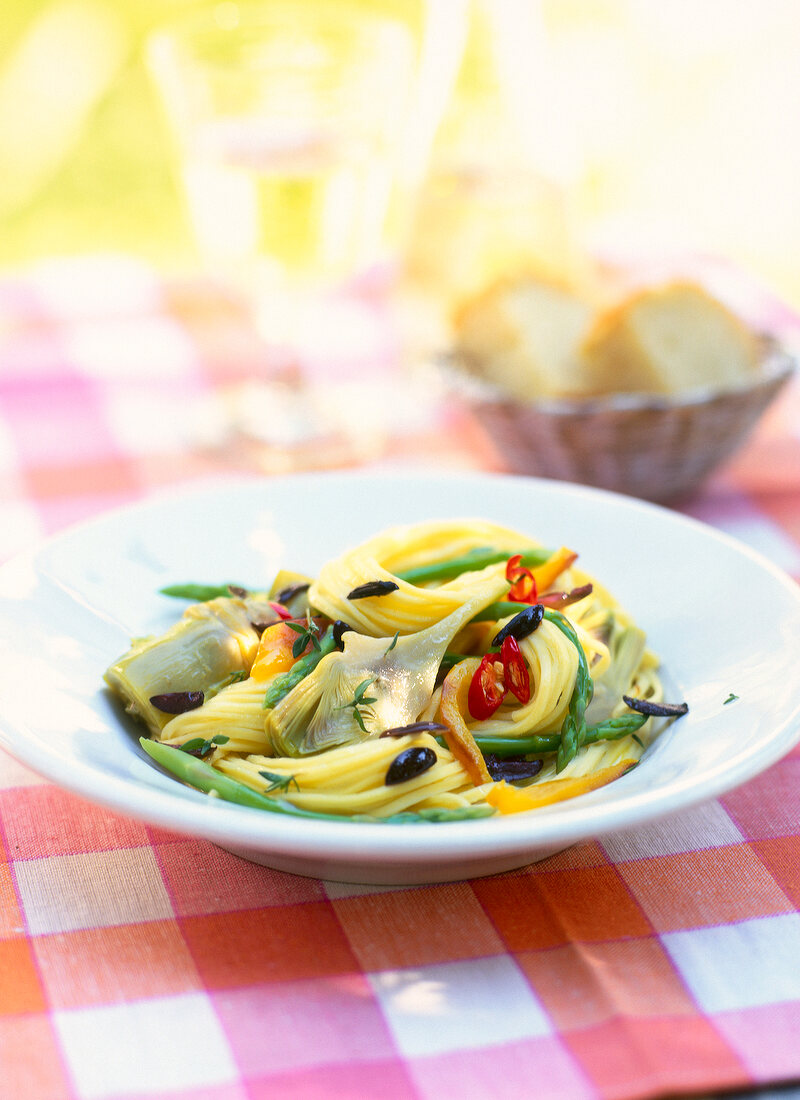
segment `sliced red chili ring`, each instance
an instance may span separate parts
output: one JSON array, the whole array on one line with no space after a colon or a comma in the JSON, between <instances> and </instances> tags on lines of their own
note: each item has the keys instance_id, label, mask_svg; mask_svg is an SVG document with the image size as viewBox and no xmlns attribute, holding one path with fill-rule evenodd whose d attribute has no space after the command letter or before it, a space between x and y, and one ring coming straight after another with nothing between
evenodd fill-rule
<instances>
[{"instance_id":1,"label":"sliced red chili ring","mask_svg":"<svg viewBox=\"0 0 800 1100\"><path fill-rule=\"evenodd\" d=\"M531 570L521 564L522 556L518 554L508 559L506 567L506 578L511 586L508 595L509 601L524 603L536 603L538 594L536 581Z\"/></svg>"},{"instance_id":2,"label":"sliced red chili ring","mask_svg":"<svg viewBox=\"0 0 800 1100\"><path fill-rule=\"evenodd\" d=\"M513 635L509 635L503 641L501 649L501 657L506 688L523 704L527 704L530 700L530 678L527 666L521 652L518 642Z\"/></svg>"},{"instance_id":3,"label":"sliced red chili ring","mask_svg":"<svg viewBox=\"0 0 800 1100\"><path fill-rule=\"evenodd\" d=\"M470 714L475 720L485 720L491 717L501 704L506 693L502 670L502 664L497 654L489 653L483 657L470 682L467 701Z\"/></svg>"},{"instance_id":4,"label":"sliced red chili ring","mask_svg":"<svg viewBox=\"0 0 800 1100\"><path fill-rule=\"evenodd\" d=\"M281 603L277 601L269 601L269 605L270 607L279 619L284 621L292 619L294 617L291 611L290 611Z\"/></svg>"}]
</instances>

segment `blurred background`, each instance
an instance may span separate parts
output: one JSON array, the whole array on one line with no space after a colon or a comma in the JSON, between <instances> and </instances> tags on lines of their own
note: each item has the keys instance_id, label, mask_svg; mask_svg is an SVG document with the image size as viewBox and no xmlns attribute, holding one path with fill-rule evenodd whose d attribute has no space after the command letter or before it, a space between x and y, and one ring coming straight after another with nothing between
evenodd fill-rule
<instances>
[{"instance_id":1,"label":"blurred background","mask_svg":"<svg viewBox=\"0 0 800 1100\"><path fill-rule=\"evenodd\" d=\"M568 266L590 248L691 250L724 256L744 268L795 307L800 307L800 213L800 15L796 0L671 0L496 0L484 4L455 0L360 0L359 7L389 12L407 24L419 49L428 49L428 117L419 124L435 126L435 140L402 249L403 273L420 285L456 295L479 283L516 253ZM145 41L154 28L188 12L211 8L224 20L226 7L179 0L5 0L0 34L0 268L18 268L48 257L114 251L140 257L164 271L190 270L199 262L172 159L163 113L145 63Z\"/></svg>"}]
</instances>

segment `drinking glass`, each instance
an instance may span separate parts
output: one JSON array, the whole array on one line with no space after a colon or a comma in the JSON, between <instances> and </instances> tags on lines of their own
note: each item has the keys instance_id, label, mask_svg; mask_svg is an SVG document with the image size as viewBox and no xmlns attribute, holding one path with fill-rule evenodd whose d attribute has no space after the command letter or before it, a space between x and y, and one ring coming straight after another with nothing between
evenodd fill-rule
<instances>
[{"instance_id":1,"label":"drinking glass","mask_svg":"<svg viewBox=\"0 0 800 1100\"><path fill-rule=\"evenodd\" d=\"M404 23L356 5L320 0L269 0L254 5L219 4L208 13L155 33L150 43L148 58L170 123L189 218L200 253L218 276L237 282L252 302L262 331L271 341L290 342L305 322L303 306L312 295L396 263L410 200L402 169L411 120L417 44Z\"/></svg>"}]
</instances>

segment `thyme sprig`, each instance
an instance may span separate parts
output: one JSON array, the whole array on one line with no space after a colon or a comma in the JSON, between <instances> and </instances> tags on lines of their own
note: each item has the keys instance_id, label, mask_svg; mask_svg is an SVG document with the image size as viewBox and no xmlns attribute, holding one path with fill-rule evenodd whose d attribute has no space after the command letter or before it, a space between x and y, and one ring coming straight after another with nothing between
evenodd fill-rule
<instances>
[{"instance_id":1,"label":"thyme sprig","mask_svg":"<svg viewBox=\"0 0 800 1100\"><path fill-rule=\"evenodd\" d=\"M367 733L360 707L376 703L378 697L369 697L365 695L366 690L378 677L372 677L364 680L356 687L353 700L335 709L338 710L352 709L354 717L362 732Z\"/></svg>"},{"instance_id":2,"label":"thyme sprig","mask_svg":"<svg viewBox=\"0 0 800 1100\"><path fill-rule=\"evenodd\" d=\"M293 785L296 791L300 790L299 785L294 775L283 775L265 770L259 770L258 774L268 781L269 785L266 789L265 793L269 794L275 792L287 793Z\"/></svg>"},{"instance_id":3,"label":"thyme sprig","mask_svg":"<svg viewBox=\"0 0 800 1100\"><path fill-rule=\"evenodd\" d=\"M200 737L191 738L177 747L183 752L201 758L205 757L217 747L225 744L230 740L227 735L218 734L209 739L204 739Z\"/></svg>"},{"instance_id":4,"label":"thyme sprig","mask_svg":"<svg viewBox=\"0 0 800 1100\"><path fill-rule=\"evenodd\" d=\"M293 644L292 655L296 660L305 651L310 643L312 650L320 651L320 630L308 612L305 624L294 622L286 622L288 627L299 635Z\"/></svg>"}]
</instances>

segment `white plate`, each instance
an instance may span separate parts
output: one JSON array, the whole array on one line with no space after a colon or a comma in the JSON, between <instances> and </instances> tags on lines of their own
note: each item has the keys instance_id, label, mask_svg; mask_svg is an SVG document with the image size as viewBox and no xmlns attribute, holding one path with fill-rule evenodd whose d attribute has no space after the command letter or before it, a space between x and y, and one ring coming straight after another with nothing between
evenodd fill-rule
<instances>
[{"instance_id":1,"label":"white plate","mask_svg":"<svg viewBox=\"0 0 800 1100\"><path fill-rule=\"evenodd\" d=\"M710 798L750 778L785 754L800 737L800 588L771 564L726 536L657 506L595 490L533 479L474 475L446 477L329 474L217 483L152 499L69 531L0 569L0 745L43 776L93 801L156 825L199 836L278 869L343 881L403 883L443 881L482 875L523 865L583 839L637 826ZM610 588L647 632L651 645L661 655L677 696L688 701L691 711L654 743L639 767L604 789L535 813L443 824L386 825L295 820L211 800L161 773L141 751L135 733L102 686L106 666L128 648L130 637L163 630L184 608L156 591L166 583L188 580L258 584L286 565L311 574L329 557L391 524L447 516L479 516L517 528L550 544L568 544L580 552L582 566Z\"/></svg>"}]
</instances>

